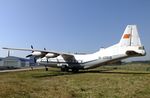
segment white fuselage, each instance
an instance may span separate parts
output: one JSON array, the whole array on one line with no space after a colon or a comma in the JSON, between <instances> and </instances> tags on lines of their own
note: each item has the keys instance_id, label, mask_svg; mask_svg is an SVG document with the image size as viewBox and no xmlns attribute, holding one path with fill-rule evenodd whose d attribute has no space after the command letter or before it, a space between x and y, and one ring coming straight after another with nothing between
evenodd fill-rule
<instances>
[{"instance_id":1,"label":"white fuselage","mask_svg":"<svg viewBox=\"0 0 150 98\"><path fill-rule=\"evenodd\" d=\"M68 62L65 61L61 55L55 58L50 58L47 64L47 66L56 67L60 67L65 64L67 66L71 66L68 64L74 65L74 66L78 65L82 66L83 69L94 68L100 66L105 63L113 61L118 61L125 58L134 56L145 55L145 50L138 46L119 46L119 44L115 44L117 45L114 45L110 47L106 48L102 48L97 52L90 54L75 54L73 55L75 59L76 60L72 60ZM126 53L128 51L133 51L137 54L130 55ZM41 62L40 62L41 64L43 63Z\"/></svg>"}]
</instances>

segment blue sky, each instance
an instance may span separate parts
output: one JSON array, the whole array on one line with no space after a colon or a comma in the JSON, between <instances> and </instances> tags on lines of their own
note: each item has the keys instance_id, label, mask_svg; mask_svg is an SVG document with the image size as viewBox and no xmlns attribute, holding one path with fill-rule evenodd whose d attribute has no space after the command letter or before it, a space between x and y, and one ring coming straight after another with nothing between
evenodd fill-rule
<instances>
[{"instance_id":1,"label":"blue sky","mask_svg":"<svg viewBox=\"0 0 150 98\"><path fill-rule=\"evenodd\" d=\"M26 48L30 48L30 45L33 45L37 49L42 49L45 47L49 50L63 51L68 52L82 52L91 53L97 51L101 47L107 47L116 43L120 40L121 36L127 24L137 24L141 39L142 43L145 47L147 51L147 56L139 59L150 59L150 44L149 46L150 38L150 0L0 0L0 47L7 47ZM21 52L11 51L11 55L22 56L20 57L24 57L30 52ZM0 56L7 56L7 51L0 49Z\"/></svg>"}]
</instances>

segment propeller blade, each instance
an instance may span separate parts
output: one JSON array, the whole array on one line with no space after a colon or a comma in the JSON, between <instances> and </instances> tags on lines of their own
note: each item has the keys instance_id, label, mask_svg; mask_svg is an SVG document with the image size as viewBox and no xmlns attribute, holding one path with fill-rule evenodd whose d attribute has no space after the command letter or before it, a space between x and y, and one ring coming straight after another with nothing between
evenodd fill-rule
<instances>
[{"instance_id":1,"label":"propeller blade","mask_svg":"<svg viewBox=\"0 0 150 98\"><path fill-rule=\"evenodd\" d=\"M31 49L33 49L33 45L31 45ZM34 52L33 50L32 53Z\"/></svg>"},{"instance_id":2,"label":"propeller blade","mask_svg":"<svg viewBox=\"0 0 150 98\"><path fill-rule=\"evenodd\" d=\"M36 58L34 56L34 63L36 63Z\"/></svg>"},{"instance_id":3,"label":"propeller blade","mask_svg":"<svg viewBox=\"0 0 150 98\"><path fill-rule=\"evenodd\" d=\"M29 55L27 55L26 58L31 57L33 55L31 54Z\"/></svg>"},{"instance_id":4,"label":"propeller blade","mask_svg":"<svg viewBox=\"0 0 150 98\"><path fill-rule=\"evenodd\" d=\"M33 45L31 45L31 49L33 49Z\"/></svg>"},{"instance_id":5,"label":"propeller blade","mask_svg":"<svg viewBox=\"0 0 150 98\"><path fill-rule=\"evenodd\" d=\"M48 58L46 58L47 62L48 63L49 63Z\"/></svg>"}]
</instances>

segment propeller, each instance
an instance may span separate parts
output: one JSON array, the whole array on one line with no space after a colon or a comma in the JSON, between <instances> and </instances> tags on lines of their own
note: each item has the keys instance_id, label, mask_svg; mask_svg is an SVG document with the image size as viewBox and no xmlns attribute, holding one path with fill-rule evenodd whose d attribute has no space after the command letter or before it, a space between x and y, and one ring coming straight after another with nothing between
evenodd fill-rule
<instances>
[{"instance_id":1,"label":"propeller","mask_svg":"<svg viewBox=\"0 0 150 98\"><path fill-rule=\"evenodd\" d=\"M47 56L46 58L47 64L49 62ZM46 48L43 49L46 50Z\"/></svg>"},{"instance_id":2,"label":"propeller","mask_svg":"<svg viewBox=\"0 0 150 98\"><path fill-rule=\"evenodd\" d=\"M45 70L48 71L48 68L45 64ZM47 64L49 62L47 56L46 58ZM43 49L46 50L46 48Z\"/></svg>"},{"instance_id":3,"label":"propeller","mask_svg":"<svg viewBox=\"0 0 150 98\"><path fill-rule=\"evenodd\" d=\"M35 56L31 56L30 58L30 62L32 65L36 65L37 62L37 58Z\"/></svg>"},{"instance_id":4,"label":"propeller","mask_svg":"<svg viewBox=\"0 0 150 98\"><path fill-rule=\"evenodd\" d=\"M25 57L27 58L32 56L34 55L30 54ZM33 49L33 45L31 45L31 49ZM33 50L32 53L34 52Z\"/></svg>"},{"instance_id":5,"label":"propeller","mask_svg":"<svg viewBox=\"0 0 150 98\"><path fill-rule=\"evenodd\" d=\"M29 55L27 55L26 58L31 57L33 55L31 54Z\"/></svg>"},{"instance_id":6,"label":"propeller","mask_svg":"<svg viewBox=\"0 0 150 98\"><path fill-rule=\"evenodd\" d=\"M8 58L10 55L10 50L8 50Z\"/></svg>"},{"instance_id":7,"label":"propeller","mask_svg":"<svg viewBox=\"0 0 150 98\"><path fill-rule=\"evenodd\" d=\"M49 63L48 58L46 58L47 63Z\"/></svg>"},{"instance_id":8,"label":"propeller","mask_svg":"<svg viewBox=\"0 0 150 98\"><path fill-rule=\"evenodd\" d=\"M34 63L37 63L36 57L32 58L34 59Z\"/></svg>"},{"instance_id":9,"label":"propeller","mask_svg":"<svg viewBox=\"0 0 150 98\"><path fill-rule=\"evenodd\" d=\"M34 45L31 45L31 49L34 49L33 46ZM33 50L32 53L34 52Z\"/></svg>"},{"instance_id":10,"label":"propeller","mask_svg":"<svg viewBox=\"0 0 150 98\"><path fill-rule=\"evenodd\" d=\"M31 49L33 49L33 45L31 45Z\"/></svg>"},{"instance_id":11,"label":"propeller","mask_svg":"<svg viewBox=\"0 0 150 98\"><path fill-rule=\"evenodd\" d=\"M35 56L31 54L30 54L26 56L26 58L30 57L30 58L35 65L36 65L37 61L37 60L36 56ZM31 49L34 49L33 46L34 45L31 45ZM32 53L34 52L33 50Z\"/></svg>"}]
</instances>

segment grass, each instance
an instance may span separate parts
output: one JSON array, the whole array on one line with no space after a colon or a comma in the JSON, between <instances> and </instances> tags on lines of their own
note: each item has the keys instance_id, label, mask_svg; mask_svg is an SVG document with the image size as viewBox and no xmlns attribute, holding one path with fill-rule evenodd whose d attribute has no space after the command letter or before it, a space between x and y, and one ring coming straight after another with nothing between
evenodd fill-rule
<instances>
[{"instance_id":1,"label":"grass","mask_svg":"<svg viewBox=\"0 0 150 98\"><path fill-rule=\"evenodd\" d=\"M140 64L129 64L122 66L103 66L96 69L94 69L86 71L82 71L79 73L70 73L60 72L59 69L53 69L51 67L47 73L44 69L42 70L38 70L19 72L4 73L0 73L0 98L149 98L150 96L150 69L149 71L150 65L148 64L142 64L138 63Z\"/></svg>"}]
</instances>

